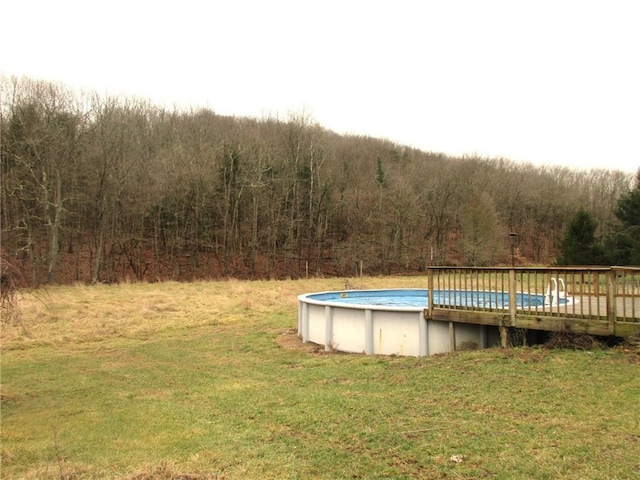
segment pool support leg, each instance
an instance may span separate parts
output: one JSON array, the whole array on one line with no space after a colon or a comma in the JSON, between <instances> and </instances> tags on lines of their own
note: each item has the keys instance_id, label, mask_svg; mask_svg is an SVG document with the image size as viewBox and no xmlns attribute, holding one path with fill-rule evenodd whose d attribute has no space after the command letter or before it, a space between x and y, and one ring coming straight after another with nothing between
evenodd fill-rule
<instances>
[{"instance_id":1,"label":"pool support leg","mask_svg":"<svg viewBox=\"0 0 640 480\"><path fill-rule=\"evenodd\" d=\"M326 306L325 309L325 351L331 351L333 344L333 315L331 306Z\"/></svg>"},{"instance_id":2,"label":"pool support leg","mask_svg":"<svg viewBox=\"0 0 640 480\"><path fill-rule=\"evenodd\" d=\"M303 343L307 343L309 340L309 311L307 303L303 303L301 324L302 328L302 339Z\"/></svg>"},{"instance_id":3,"label":"pool support leg","mask_svg":"<svg viewBox=\"0 0 640 480\"><path fill-rule=\"evenodd\" d=\"M428 356L428 322L423 313L424 312L418 312L419 332L419 356Z\"/></svg>"},{"instance_id":4,"label":"pool support leg","mask_svg":"<svg viewBox=\"0 0 640 480\"><path fill-rule=\"evenodd\" d=\"M373 324L372 311L369 309L365 309L365 355L372 355L374 352L374 339Z\"/></svg>"}]
</instances>

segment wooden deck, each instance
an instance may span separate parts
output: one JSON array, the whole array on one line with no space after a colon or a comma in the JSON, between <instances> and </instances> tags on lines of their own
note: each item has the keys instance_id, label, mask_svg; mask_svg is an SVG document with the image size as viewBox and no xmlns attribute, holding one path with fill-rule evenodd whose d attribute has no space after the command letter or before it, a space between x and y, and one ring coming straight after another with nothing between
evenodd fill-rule
<instances>
[{"instance_id":1,"label":"wooden deck","mask_svg":"<svg viewBox=\"0 0 640 480\"><path fill-rule=\"evenodd\" d=\"M574 303L562 305L547 306L535 308L537 313L553 315L560 314L564 316L575 316L587 318L594 318L598 317L607 318L607 297L602 295L596 296L581 295L577 296L569 295L574 299ZM618 319L634 319L640 322L640 297L616 297L616 315Z\"/></svg>"},{"instance_id":2,"label":"wooden deck","mask_svg":"<svg viewBox=\"0 0 640 480\"><path fill-rule=\"evenodd\" d=\"M552 331L561 331L602 336L616 336L621 337L640 336L640 294L637 289L640 284L640 269L618 267L614 268L514 269L479 269L444 267L433 267L430 271L429 285L451 284L466 285L463 276L488 277L498 291L508 292L514 306L518 289L523 289L523 280L532 279L533 283L526 286L531 291L541 291L540 284L551 278L563 280L563 284L570 285L576 277L583 281L590 276L598 294L588 292L582 283L576 289L579 293L573 296L571 289L561 294L574 298L574 302L540 306L486 309L464 306L447 306L435 304L425 310L425 318L456 323L492 325L500 328L504 337L508 327Z\"/></svg>"}]
</instances>

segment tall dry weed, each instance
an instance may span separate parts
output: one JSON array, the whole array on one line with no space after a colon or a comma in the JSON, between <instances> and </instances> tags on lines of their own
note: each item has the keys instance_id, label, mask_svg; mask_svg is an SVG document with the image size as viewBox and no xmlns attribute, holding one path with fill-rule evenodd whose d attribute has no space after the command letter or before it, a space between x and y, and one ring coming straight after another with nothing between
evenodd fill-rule
<instances>
[{"instance_id":1,"label":"tall dry weed","mask_svg":"<svg viewBox=\"0 0 640 480\"><path fill-rule=\"evenodd\" d=\"M4 250L0 248L0 325L3 340L11 329L17 328L22 331L22 334L29 336L30 332L21 314L19 299L19 290L24 284L24 280L20 271L9 259Z\"/></svg>"}]
</instances>

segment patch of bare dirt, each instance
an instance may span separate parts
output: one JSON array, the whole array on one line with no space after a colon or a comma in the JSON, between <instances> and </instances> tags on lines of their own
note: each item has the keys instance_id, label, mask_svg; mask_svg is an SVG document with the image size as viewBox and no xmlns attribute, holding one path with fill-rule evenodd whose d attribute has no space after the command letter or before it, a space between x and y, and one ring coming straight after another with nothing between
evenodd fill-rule
<instances>
[{"instance_id":1,"label":"patch of bare dirt","mask_svg":"<svg viewBox=\"0 0 640 480\"><path fill-rule=\"evenodd\" d=\"M311 342L303 343L302 338L298 336L297 328L292 328L287 330L276 338L276 343L279 348L295 351L298 351L308 353L320 353L324 352L324 347L320 345Z\"/></svg>"},{"instance_id":2,"label":"patch of bare dirt","mask_svg":"<svg viewBox=\"0 0 640 480\"><path fill-rule=\"evenodd\" d=\"M640 336L635 336L626 338L617 348L621 351L626 354L630 362L636 364L640 365Z\"/></svg>"}]
</instances>

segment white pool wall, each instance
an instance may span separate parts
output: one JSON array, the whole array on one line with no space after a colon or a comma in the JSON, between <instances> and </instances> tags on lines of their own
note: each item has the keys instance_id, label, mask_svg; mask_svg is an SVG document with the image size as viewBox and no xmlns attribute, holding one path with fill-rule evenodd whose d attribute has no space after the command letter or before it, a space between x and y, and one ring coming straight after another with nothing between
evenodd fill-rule
<instances>
[{"instance_id":1,"label":"white pool wall","mask_svg":"<svg viewBox=\"0 0 640 480\"><path fill-rule=\"evenodd\" d=\"M334 350L375 355L424 356L451 352L450 322L424 319L424 311L427 305L413 307L351 304L313 298L321 296L355 295L354 291L308 293L299 297L298 331L304 342L311 342L325 346L325 350ZM478 325L454 323L455 339L455 350L479 349L499 344L499 336L493 327ZM356 291L360 295L400 296L415 293L417 289L389 289L379 290Z\"/></svg>"}]
</instances>

